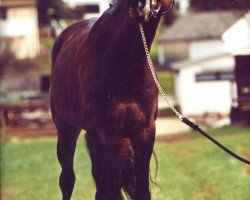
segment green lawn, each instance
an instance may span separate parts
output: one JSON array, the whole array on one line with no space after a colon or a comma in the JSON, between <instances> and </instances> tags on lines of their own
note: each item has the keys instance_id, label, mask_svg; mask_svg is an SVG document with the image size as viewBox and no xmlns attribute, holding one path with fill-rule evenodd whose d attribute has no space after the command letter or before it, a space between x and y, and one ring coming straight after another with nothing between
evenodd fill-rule
<instances>
[{"instance_id":1,"label":"green lawn","mask_svg":"<svg viewBox=\"0 0 250 200\"><path fill-rule=\"evenodd\" d=\"M173 73L165 71L161 71L157 72L157 75L160 83L164 91L165 92L169 95L173 95L174 93L173 77Z\"/></svg>"},{"instance_id":2,"label":"green lawn","mask_svg":"<svg viewBox=\"0 0 250 200\"><path fill-rule=\"evenodd\" d=\"M250 175L245 165L235 160L224 153L205 139L195 134L191 136L183 140L174 142L164 142L158 141L155 146L155 150L158 158L159 166L157 181L158 186L152 185L152 200L250 200ZM60 199L61 197L59 189L57 185L59 173L59 167L56 156L56 138L34 139L23 139L13 138L8 143L1 146L1 200L41 200ZM83 135L78 140L77 150L75 160L75 165L77 180L72 200L87 199L94 199L94 194L95 188L90 174L90 162L86 150ZM212 130L215 134L216 138L235 151L243 155L250 152L250 128L225 128L227 129ZM154 162L152 162L152 175L154 175Z\"/></svg>"}]
</instances>

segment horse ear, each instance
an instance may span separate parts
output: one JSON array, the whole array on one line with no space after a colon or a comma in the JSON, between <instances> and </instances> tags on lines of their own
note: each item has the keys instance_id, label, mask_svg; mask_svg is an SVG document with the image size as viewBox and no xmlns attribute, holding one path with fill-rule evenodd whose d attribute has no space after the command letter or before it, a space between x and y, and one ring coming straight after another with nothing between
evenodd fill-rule
<instances>
[{"instance_id":1,"label":"horse ear","mask_svg":"<svg viewBox=\"0 0 250 200\"><path fill-rule=\"evenodd\" d=\"M145 6L146 4L146 0L139 0L138 3L138 7L141 11Z\"/></svg>"},{"instance_id":2,"label":"horse ear","mask_svg":"<svg viewBox=\"0 0 250 200\"><path fill-rule=\"evenodd\" d=\"M156 11L160 9L162 0L150 0L150 3L153 10Z\"/></svg>"},{"instance_id":3,"label":"horse ear","mask_svg":"<svg viewBox=\"0 0 250 200\"><path fill-rule=\"evenodd\" d=\"M146 0L130 0L130 6L131 4L134 8L138 8L140 10L144 9L144 8L146 4Z\"/></svg>"}]
</instances>

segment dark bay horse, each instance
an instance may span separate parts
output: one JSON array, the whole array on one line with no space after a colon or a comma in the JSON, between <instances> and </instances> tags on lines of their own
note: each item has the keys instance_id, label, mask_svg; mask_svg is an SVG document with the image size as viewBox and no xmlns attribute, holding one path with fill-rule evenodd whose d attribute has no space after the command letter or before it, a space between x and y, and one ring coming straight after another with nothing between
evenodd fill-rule
<instances>
[{"instance_id":1,"label":"dark bay horse","mask_svg":"<svg viewBox=\"0 0 250 200\"><path fill-rule=\"evenodd\" d=\"M75 176L73 166L73 160L77 138L81 129L86 130L86 140L92 164L92 172L97 189L95 197L96 200L122 200L121 189L123 189L130 199L139 200L150 200L149 179L149 165L155 138L155 122L157 115L157 104L158 90L152 78L148 67L139 29L138 23L142 21L149 47L153 40L162 13L168 9L173 1L167 0L150 0L150 6L154 6L150 11L153 16L145 20L146 0L117 0L99 19L83 20L72 25L63 31L54 44L52 55L52 62L51 111L58 133L57 156L62 169L59 182L64 200L70 200L75 182Z\"/></svg>"}]
</instances>

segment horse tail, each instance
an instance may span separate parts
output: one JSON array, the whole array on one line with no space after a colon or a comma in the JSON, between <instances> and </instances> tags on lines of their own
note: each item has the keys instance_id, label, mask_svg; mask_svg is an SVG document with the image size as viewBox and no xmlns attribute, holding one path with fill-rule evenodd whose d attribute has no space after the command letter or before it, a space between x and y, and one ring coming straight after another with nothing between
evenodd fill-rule
<instances>
[{"instance_id":1,"label":"horse tail","mask_svg":"<svg viewBox=\"0 0 250 200\"><path fill-rule=\"evenodd\" d=\"M126 162L122 172L122 188L124 192L124 193L128 199L132 200L134 199L134 195L136 182L135 172L134 163L134 152L132 148L130 148L129 151L129 156L127 162Z\"/></svg>"}]
</instances>

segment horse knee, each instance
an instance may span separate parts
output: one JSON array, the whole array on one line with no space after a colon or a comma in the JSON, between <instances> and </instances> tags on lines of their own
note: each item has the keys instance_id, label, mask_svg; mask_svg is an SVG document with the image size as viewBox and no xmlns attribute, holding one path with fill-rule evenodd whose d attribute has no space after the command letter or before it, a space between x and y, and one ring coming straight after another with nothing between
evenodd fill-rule
<instances>
[{"instance_id":1,"label":"horse knee","mask_svg":"<svg viewBox=\"0 0 250 200\"><path fill-rule=\"evenodd\" d=\"M151 120L149 125L144 128L143 130L138 133L137 138L138 139L134 140L143 145L149 146L147 145L152 146L154 144L155 138L156 129L155 126L155 121L153 120Z\"/></svg>"},{"instance_id":2,"label":"horse knee","mask_svg":"<svg viewBox=\"0 0 250 200\"><path fill-rule=\"evenodd\" d=\"M155 128L153 127L151 128L147 128L144 130L140 136L140 140L144 143L147 143L145 144L150 143L148 144L154 143L155 139Z\"/></svg>"}]
</instances>

